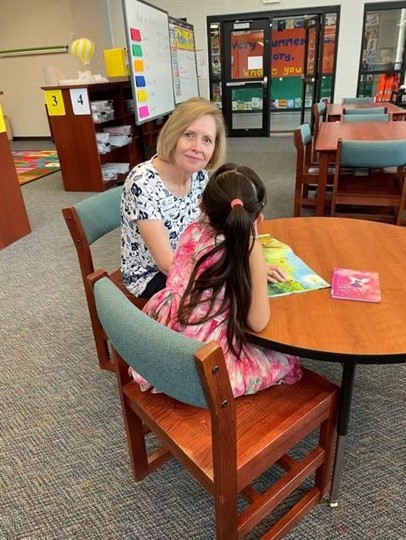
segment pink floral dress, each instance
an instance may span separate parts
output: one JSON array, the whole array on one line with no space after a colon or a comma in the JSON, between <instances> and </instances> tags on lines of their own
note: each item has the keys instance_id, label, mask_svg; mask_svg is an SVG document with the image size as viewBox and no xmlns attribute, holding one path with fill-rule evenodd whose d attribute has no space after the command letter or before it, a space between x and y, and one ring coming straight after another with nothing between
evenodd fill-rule
<instances>
[{"instance_id":1,"label":"pink floral dress","mask_svg":"<svg viewBox=\"0 0 406 540\"><path fill-rule=\"evenodd\" d=\"M188 226L182 236L169 271L166 288L156 293L143 308L144 312L159 322L189 337L205 342L215 341L222 345L233 393L235 397L245 394L253 394L261 390L280 383L293 384L300 379L302 373L298 357L259 347L250 343L246 344L238 358L229 350L226 335L227 314L223 314L198 325L181 326L176 318L180 300L188 283L193 268L196 262L204 252L215 246L216 238L210 226L202 221L198 221ZM138 374L130 368L130 372L143 390L150 388L150 384ZM201 317L206 313L207 305L203 301L196 310L196 319ZM202 265L202 271L214 262L220 255L216 254ZM215 303L215 308L220 304L223 293L220 293ZM210 291L207 291L206 298L210 298Z\"/></svg>"}]
</instances>

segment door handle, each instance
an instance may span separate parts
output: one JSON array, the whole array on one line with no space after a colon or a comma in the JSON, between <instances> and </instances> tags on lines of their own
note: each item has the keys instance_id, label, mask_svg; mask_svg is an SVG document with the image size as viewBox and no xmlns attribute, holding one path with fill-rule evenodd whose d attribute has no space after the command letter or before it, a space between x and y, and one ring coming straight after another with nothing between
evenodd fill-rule
<instances>
[{"instance_id":1,"label":"door handle","mask_svg":"<svg viewBox=\"0 0 406 540\"><path fill-rule=\"evenodd\" d=\"M263 80L259 81L255 80L256 81L252 81L232 82L227 82L226 85L227 87L244 86L252 84L260 84L265 86L266 88L267 81Z\"/></svg>"}]
</instances>

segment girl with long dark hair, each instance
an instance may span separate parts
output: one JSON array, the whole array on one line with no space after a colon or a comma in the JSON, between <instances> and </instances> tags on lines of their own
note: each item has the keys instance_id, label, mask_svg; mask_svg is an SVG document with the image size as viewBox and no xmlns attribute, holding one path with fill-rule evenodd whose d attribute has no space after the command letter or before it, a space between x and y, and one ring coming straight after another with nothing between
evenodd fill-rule
<instances>
[{"instance_id":1,"label":"girl with long dark hair","mask_svg":"<svg viewBox=\"0 0 406 540\"><path fill-rule=\"evenodd\" d=\"M281 383L292 384L301 378L301 370L298 357L258 347L248 342L244 332L247 327L259 332L269 323L270 307L267 292L267 271L262 248L256 237L257 224L263 219L262 211L266 201L266 191L260 178L248 167L225 164L214 173L204 191L201 203L202 216L200 220L188 226L182 236L169 271L166 288L155 294L143 308L146 313L163 324L188 336L204 342L215 341L222 345L233 392L235 397L245 394L252 394L270 386ZM131 372L143 390L149 388L149 384L136 373ZM278 276L278 268L273 268L274 276Z\"/></svg>"}]
</instances>

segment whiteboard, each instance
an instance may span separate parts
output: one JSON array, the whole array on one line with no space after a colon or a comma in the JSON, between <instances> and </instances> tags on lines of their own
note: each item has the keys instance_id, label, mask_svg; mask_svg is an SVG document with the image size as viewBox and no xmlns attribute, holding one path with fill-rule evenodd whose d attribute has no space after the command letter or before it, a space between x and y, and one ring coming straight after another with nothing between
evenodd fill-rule
<instances>
[{"instance_id":1,"label":"whiteboard","mask_svg":"<svg viewBox=\"0 0 406 540\"><path fill-rule=\"evenodd\" d=\"M181 20L169 16L169 30L171 50L173 83L173 87L176 105L190 98L199 96L199 91L197 71L193 25L187 23Z\"/></svg>"},{"instance_id":2,"label":"whiteboard","mask_svg":"<svg viewBox=\"0 0 406 540\"><path fill-rule=\"evenodd\" d=\"M123 0L124 17L127 41L131 81L135 102L135 117L138 125L169 113L176 107L173 93L172 68L170 49L168 16L167 12L139 0Z\"/></svg>"}]
</instances>

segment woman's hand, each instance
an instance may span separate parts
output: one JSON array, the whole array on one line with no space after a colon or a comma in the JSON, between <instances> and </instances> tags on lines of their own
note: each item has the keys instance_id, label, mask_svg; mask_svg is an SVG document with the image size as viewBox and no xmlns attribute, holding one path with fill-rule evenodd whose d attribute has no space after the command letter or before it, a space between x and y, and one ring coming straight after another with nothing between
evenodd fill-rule
<instances>
[{"instance_id":1,"label":"woman's hand","mask_svg":"<svg viewBox=\"0 0 406 540\"><path fill-rule=\"evenodd\" d=\"M268 281L272 283L285 282L288 278L288 276L286 272L280 267L276 265L268 264L266 265L267 277Z\"/></svg>"}]
</instances>

